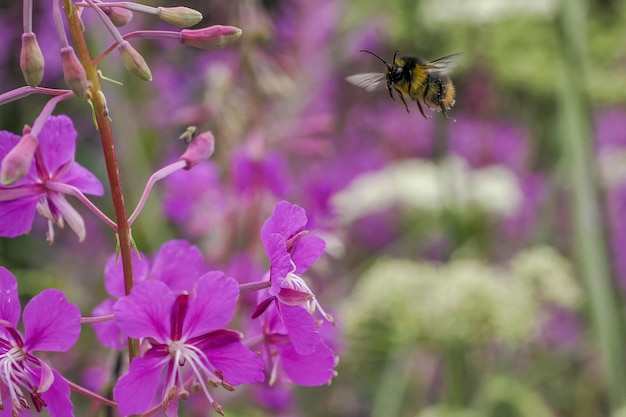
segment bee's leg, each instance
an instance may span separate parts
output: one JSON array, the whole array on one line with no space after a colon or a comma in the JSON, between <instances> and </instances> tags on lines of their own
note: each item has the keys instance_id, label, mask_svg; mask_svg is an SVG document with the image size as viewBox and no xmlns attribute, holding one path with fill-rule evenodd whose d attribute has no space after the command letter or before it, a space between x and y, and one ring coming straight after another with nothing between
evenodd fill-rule
<instances>
[{"instance_id":1,"label":"bee's leg","mask_svg":"<svg viewBox=\"0 0 626 417\"><path fill-rule=\"evenodd\" d=\"M408 106L406 102L402 93L400 92L399 91L399 95L401 99L401 100L403 103L408 114L409 113L410 113ZM421 111L421 108L420 109Z\"/></svg>"},{"instance_id":2,"label":"bee's leg","mask_svg":"<svg viewBox=\"0 0 626 417\"><path fill-rule=\"evenodd\" d=\"M443 115L447 118L445 119L450 119L450 118L447 113L447 110L445 106L443 100L444 95L445 97L446 90L446 86L440 81L442 80L438 80L437 83L439 87L439 90L437 103L439 106Z\"/></svg>"},{"instance_id":3,"label":"bee's leg","mask_svg":"<svg viewBox=\"0 0 626 417\"><path fill-rule=\"evenodd\" d=\"M419 100L415 100L422 116L426 119L429 119L429 117L424 114L426 113L424 113L421 105Z\"/></svg>"},{"instance_id":4,"label":"bee's leg","mask_svg":"<svg viewBox=\"0 0 626 417\"><path fill-rule=\"evenodd\" d=\"M395 101L395 98L392 93L392 84L388 82L387 85L390 97Z\"/></svg>"}]
</instances>

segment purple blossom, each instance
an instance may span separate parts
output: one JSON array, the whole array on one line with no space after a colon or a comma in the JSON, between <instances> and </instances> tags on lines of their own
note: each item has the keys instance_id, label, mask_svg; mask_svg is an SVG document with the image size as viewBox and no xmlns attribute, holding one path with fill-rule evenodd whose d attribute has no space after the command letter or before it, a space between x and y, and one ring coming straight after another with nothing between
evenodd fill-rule
<instances>
[{"instance_id":1,"label":"purple blossom","mask_svg":"<svg viewBox=\"0 0 626 417\"><path fill-rule=\"evenodd\" d=\"M595 119L595 141L600 150L609 150L617 148L622 148L626 147L626 135L623 128L626 117L626 112L622 109L613 108L615 109L605 109L598 113Z\"/></svg>"},{"instance_id":2,"label":"purple blossom","mask_svg":"<svg viewBox=\"0 0 626 417\"><path fill-rule=\"evenodd\" d=\"M276 308L269 308L264 316L262 328L264 348L262 350L264 359L270 368L270 386L278 380L290 381L296 384L306 386L314 386L326 384L336 375L334 368L336 364L336 358L333 351L319 338L309 354L303 354L298 351L292 342L292 338L278 312L279 304L276 304Z\"/></svg>"},{"instance_id":3,"label":"purple blossom","mask_svg":"<svg viewBox=\"0 0 626 417\"><path fill-rule=\"evenodd\" d=\"M503 165L518 173L527 169L529 152L526 132L508 123L493 123L473 120L462 116L456 118L457 122L450 125L450 146L451 152L464 158L472 168L479 168L490 165L497 164Z\"/></svg>"},{"instance_id":4,"label":"purple blossom","mask_svg":"<svg viewBox=\"0 0 626 417\"><path fill-rule=\"evenodd\" d=\"M149 279L163 282L175 293L192 290L197 280L206 270L202 254L198 248L183 240L172 240L163 244L150 263L145 254L132 252L133 277L135 284ZM102 303L95 307L93 311L93 316L103 316L111 314L115 301L125 295L122 264L114 253L106 264L104 277L106 292L114 298L105 299ZM120 337L121 332L116 321L107 321L93 324L98 340L104 345L112 349L122 349L126 344Z\"/></svg>"},{"instance_id":5,"label":"purple blossom","mask_svg":"<svg viewBox=\"0 0 626 417\"><path fill-rule=\"evenodd\" d=\"M225 200L221 189L217 167L209 161L199 165L188 171L184 170L176 172L165 179L165 189L163 206L166 217L183 227L187 234L191 236L200 236L206 233L212 226L220 223L226 215L225 208ZM211 212L211 216L206 215Z\"/></svg>"},{"instance_id":6,"label":"purple blossom","mask_svg":"<svg viewBox=\"0 0 626 417\"><path fill-rule=\"evenodd\" d=\"M48 241L54 241L53 224L63 227L66 221L82 242L85 236L85 226L81 215L69 204L64 195L77 190L82 193L101 196L104 192L102 184L92 173L74 161L75 145L77 133L70 119L66 116L51 116L46 123L38 136L39 146L27 175L11 186L0 186L0 236L13 237L27 233L32 226L36 212L48 219ZM5 131L0 131L0 160L4 158L19 141L21 136Z\"/></svg>"},{"instance_id":7,"label":"purple blossom","mask_svg":"<svg viewBox=\"0 0 626 417\"><path fill-rule=\"evenodd\" d=\"M4 409L0 412L0 416L17 416L28 405L27 398L24 391L27 391L34 407L39 412L46 407L52 417L73 416L73 406L70 400L70 389L63 377L31 352L39 351L66 352L77 342L81 330L80 323L81 314L77 306L69 303L61 291L54 289L46 289L30 300L23 312L24 335L17 330L21 307L18 295L16 278L4 267L0 267L0 394Z\"/></svg>"},{"instance_id":8,"label":"purple blossom","mask_svg":"<svg viewBox=\"0 0 626 417\"><path fill-rule=\"evenodd\" d=\"M316 323L312 316L317 308L328 321L333 321L333 317L325 313L315 296L302 277L296 274L305 272L324 251L325 243L320 237L309 235L306 229L307 219L304 208L282 201L276 204L273 214L266 220L261 230L261 238L267 255L270 260L270 270L269 277L271 286L267 297L257 305L252 317L259 317L274 301L278 313L286 328L292 344L299 353L305 355L312 354L321 341Z\"/></svg>"},{"instance_id":9,"label":"purple blossom","mask_svg":"<svg viewBox=\"0 0 626 417\"><path fill-rule=\"evenodd\" d=\"M238 332L224 329L234 314L239 292L238 282L218 271L205 273L199 280L193 293L176 294L161 281L151 280L138 283L133 289L130 295L119 300L113 308L118 325L128 337L146 338L149 347L143 356L134 359L127 374L120 378L114 389L114 396L119 405L120 413L124 416L144 413L152 404L159 385L163 386L159 401L167 410L168 415L177 415L177 398L187 398L189 394L188 387L192 385L199 388L219 413L222 409L213 399L209 391L209 385L221 385L231 391L233 385L258 382L264 380L262 360L240 342L241 336ZM160 378L163 369L166 375L164 383Z\"/></svg>"},{"instance_id":10,"label":"purple blossom","mask_svg":"<svg viewBox=\"0 0 626 417\"><path fill-rule=\"evenodd\" d=\"M286 194L288 184L284 178L288 178L286 163L283 155L277 152L269 152L260 158L255 158L243 149L234 150L231 163L233 175L233 181L238 192L247 195L254 196L257 192L267 190L271 191L273 195L280 198Z\"/></svg>"}]
</instances>

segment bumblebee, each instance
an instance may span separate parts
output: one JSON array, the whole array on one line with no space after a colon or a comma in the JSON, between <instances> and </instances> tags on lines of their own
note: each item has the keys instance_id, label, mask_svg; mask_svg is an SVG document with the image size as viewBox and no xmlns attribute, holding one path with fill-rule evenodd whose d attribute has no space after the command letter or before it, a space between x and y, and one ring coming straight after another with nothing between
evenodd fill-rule
<instances>
[{"instance_id":1,"label":"bumblebee","mask_svg":"<svg viewBox=\"0 0 626 417\"><path fill-rule=\"evenodd\" d=\"M409 109L405 97L415 101L423 117L428 118L425 114L420 101L427 105L432 110L440 111L448 119L448 111L455 105L455 88L448 75L456 65L461 54L454 54L432 61L427 62L418 57L409 56L397 57L399 51L395 52L391 65L373 52L364 49L359 52L365 52L375 56L387 66L387 73L364 73L347 76L346 81L363 88L370 93L385 82L390 96L395 101L394 91L398 94L408 113Z\"/></svg>"}]
</instances>

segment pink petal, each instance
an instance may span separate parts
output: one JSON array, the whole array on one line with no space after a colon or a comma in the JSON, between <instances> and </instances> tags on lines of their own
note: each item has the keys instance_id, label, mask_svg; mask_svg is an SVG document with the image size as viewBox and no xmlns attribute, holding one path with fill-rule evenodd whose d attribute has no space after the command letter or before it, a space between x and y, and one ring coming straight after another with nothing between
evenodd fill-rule
<instances>
[{"instance_id":1,"label":"pink petal","mask_svg":"<svg viewBox=\"0 0 626 417\"><path fill-rule=\"evenodd\" d=\"M313 318L306 309L300 306L290 306L279 303L280 315L284 323L291 341L295 349L299 354L308 355L314 352L321 339Z\"/></svg>"},{"instance_id":2,"label":"pink petal","mask_svg":"<svg viewBox=\"0 0 626 417\"><path fill-rule=\"evenodd\" d=\"M114 388L113 393L115 399L118 403L119 411L122 416L127 416L135 414L141 414L146 411L152 404L160 382L160 376L165 364L162 357L137 357L132 361L128 372L119 379Z\"/></svg>"},{"instance_id":3,"label":"pink petal","mask_svg":"<svg viewBox=\"0 0 626 417\"><path fill-rule=\"evenodd\" d=\"M320 237L313 235L304 235L297 239L291 255L291 259L296 265L295 273L300 274L306 271L323 253L326 246L325 241Z\"/></svg>"},{"instance_id":4,"label":"pink petal","mask_svg":"<svg viewBox=\"0 0 626 417\"><path fill-rule=\"evenodd\" d=\"M239 296L239 287L236 281L232 278L226 277L224 273L219 271L213 271L205 274L200 278L196 287L196 293L194 297L190 299L189 306L183 326L183 334L189 337L198 336L225 327L231 320L236 307L236 302Z\"/></svg>"},{"instance_id":5,"label":"pink petal","mask_svg":"<svg viewBox=\"0 0 626 417\"><path fill-rule=\"evenodd\" d=\"M203 255L197 247L184 240L172 240L161 246L154 259L151 275L151 279L162 281L175 293L179 293L183 291L191 291L199 278L206 270L204 263Z\"/></svg>"},{"instance_id":6,"label":"pink petal","mask_svg":"<svg viewBox=\"0 0 626 417\"><path fill-rule=\"evenodd\" d=\"M84 193L97 196L102 196L104 193L103 185L97 177L78 163L74 162L67 171L58 181L75 187Z\"/></svg>"},{"instance_id":7,"label":"pink petal","mask_svg":"<svg viewBox=\"0 0 626 417\"><path fill-rule=\"evenodd\" d=\"M58 116L51 116L43 127L38 137L39 138L40 146L46 167L49 173L53 173L62 165L74 159L77 133L70 118L64 115Z\"/></svg>"},{"instance_id":8,"label":"pink petal","mask_svg":"<svg viewBox=\"0 0 626 417\"><path fill-rule=\"evenodd\" d=\"M126 336L135 338L152 337L162 342L169 338L171 325L171 311L175 296L166 285L160 281L148 280L136 284L130 295L123 298L116 302L113 308L116 318L115 320Z\"/></svg>"},{"instance_id":9,"label":"pink petal","mask_svg":"<svg viewBox=\"0 0 626 417\"><path fill-rule=\"evenodd\" d=\"M59 214L64 220L67 225L75 232L78 237L80 242L84 241L86 235L86 231L84 221L82 217L66 199L61 193L53 192L49 192L48 196L49 200L56 208Z\"/></svg>"},{"instance_id":10,"label":"pink petal","mask_svg":"<svg viewBox=\"0 0 626 417\"><path fill-rule=\"evenodd\" d=\"M125 341L122 336L122 332L115 320L93 323L92 326L96 334L98 341L105 346L111 349L122 349L125 345ZM92 316L103 316L113 314L113 307L115 300L111 299L107 299L93 309Z\"/></svg>"},{"instance_id":11,"label":"pink petal","mask_svg":"<svg viewBox=\"0 0 626 417\"><path fill-rule=\"evenodd\" d=\"M68 384L59 373L53 370L54 380L49 389L41 394L42 399L47 403L46 408L50 414L51 417L74 417L74 408L72 403L70 400L70 389Z\"/></svg>"},{"instance_id":12,"label":"pink petal","mask_svg":"<svg viewBox=\"0 0 626 417\"><path fill-rule=\"evenodd\" d=\"M48 351L67 351L77 342L81 329L80 321L81 315L77 306L68 302L67 298L61 291L54 289L46 289L29 301L24 310L23 319L25 330L25 345L29 351L41 350Z\"/></svg>"},{"instance_id":13,"label":"pink petal","mask_svg":"<svg viewBox=\"0 0 626 417\"><path fill-rule=\"evenodd\" d=\"M264 381L264 375L263 370L264 366L260 356L250 350L241 343L241 334L230 330L219 330L190 341L189 341L204 352L213 366L223 373L224 380L232 385L238 385L244 383L252 383Z\"/></svg>"},{"instance_id":14,"label":"pink petal","mask_svg":"<svg viewBox=\"0 0 626 417\"><path fill-rule=\"evenodd\" d=\"M18 323L21 311L21 306L17 289L17 281L14 275L9 270L4 267L0 266L0 319L8 321L15 329Z\"/></svg>"},{"instance_id":15,"label":"pink petal","mask_svg":"<svg viewBox=\"0 0 626 417\"><path fill-rule=\"evenodd\" d=\"M0 201L0 236L9 237L15 237L29 232L34 221L36 210L37 202L41 196L37 195L32 197L23 198L11 201ZM0 187L0 192L2 191Z\"/></svg>"},{"instance_id":16,"label":"pink petal","mask_svg":"<svg viewBox=\"0 0 626 417\"><path fill-rule=\"evenodd\" d=\"M114 297L120 298L125 296L125 291L122 262L120 257L113 253L108 259L105 267L104 276L104 280L105 288L108 294ZM140 252L138 256L134 249L131 253L131 257L133 277L135 284L143 281L147 278L150 264L149 263L146 256Z\"/></svg>"},{"instance_id":17,"label":"pink petal","mask_svg":"<svg viewBox=\"0 0 626 417\"><path fill-rule=\"evenodd\" d=\"M282 362L283 368L293 383L305 386L316 386L329 383L335 373L333 369L336 363L336 359L333 351L320 340L314 352L308 355L302 355L297 352L292 345L278 346L279 352Z\"/></svg>"},{"instance_id":18,"label":"pink petal","mask_svg":"<svg viewBox=\"0 0 626 417\"><path fill-rule=\"evenodd\" d=\"M286 243L280 234L274 233L269 235L264 242L267 255L270 260L270 277L271 285L270 294L276 296L280 291L280 285L289 272L293 269L290 256L289 255L286 248Z\"/></svg>"},{"instance_id":19,"label":"pink petal","mask_svg":"<svg viewBox=\"0 0 626 417\"><path fill-rule=\"evenodd\" d=\"M279 233L286 239L288 239L305 228L307 222L306 213L303 208L285 201L280 201L275 206L273 213L265 222L261 229L261 237L263 241L272 233Z\"/></svg>"}]
</instances>

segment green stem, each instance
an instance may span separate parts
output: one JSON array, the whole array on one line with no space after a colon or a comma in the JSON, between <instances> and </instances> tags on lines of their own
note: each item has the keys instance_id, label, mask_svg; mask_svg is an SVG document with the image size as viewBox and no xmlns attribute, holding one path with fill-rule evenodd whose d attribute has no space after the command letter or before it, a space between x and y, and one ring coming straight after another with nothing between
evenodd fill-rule
<instances>
[{"instance_id":1,"label":"green stem","mask_svg":"<svg viewBox=\"0 0 626 417\"><path fill-rule=\"evenodd\" d=\"M561 19L564 64L563 64L559 98L561 107L560 126L573 199L573 226L575 250L580 270L580 275L585 284L588 295L590 312L600 351L610 403L614 410L625 404L626 396L626 363L624 353L625 340L618 305L618 298L611 275L605 227L602 214L601 195L596 178L597 169L592 142L588 108L589 104L585 89L586 47L586 18L587 6L584 0L562 0Z\"/></svg>"},{"instance_id":2,"label":"green stem","mask_svg":"<svg viewBox=\"0 0 626 417\"><path fill-rule=\"evenodd\" d=\"M63 4L77 55L86 72L88 78L91 83L89 94L91 98L96 122L100 136L114 208L119 247L123 270L125 289L125 294L129 294L134 284L132 268L132 251L130 227L125 207L119 170L111 126L107 114L106 104L102 95L97 93L101 90L100 80L97 72L97 68L90 54L83 34L82 23L75 7L73 7L71 1L64 0ZM129 338L129 356L131 360L138 355L138 341Z\"/></svg>"},{"instance_id":3,"label":"green stem","mask_svg":"<svg viewBox=\"0 0 626 417\"><path fill-rule=\"evenodd\" d=\"M411 368L410 363L410 351L402 350L391 354L388 360L380 380L380 384L373 402L371 413L371 417L379 417L396 416L401 415L403 401L410 379Z\"/></svg>"},{"instance_id":4,"label":"green stem","mask_svg":"<svg viewBox=\"0 0 626 417\"><path fill-rule=\"evenodd\" d=\"M466 407L470 401L471 397L471 391L470 374L468 368L467 359L465 353L465 347L460 345L456 345L443 348L443 359L445 368L446 400L447 404L457 407Z\"/></svg>"}]
</instances>

